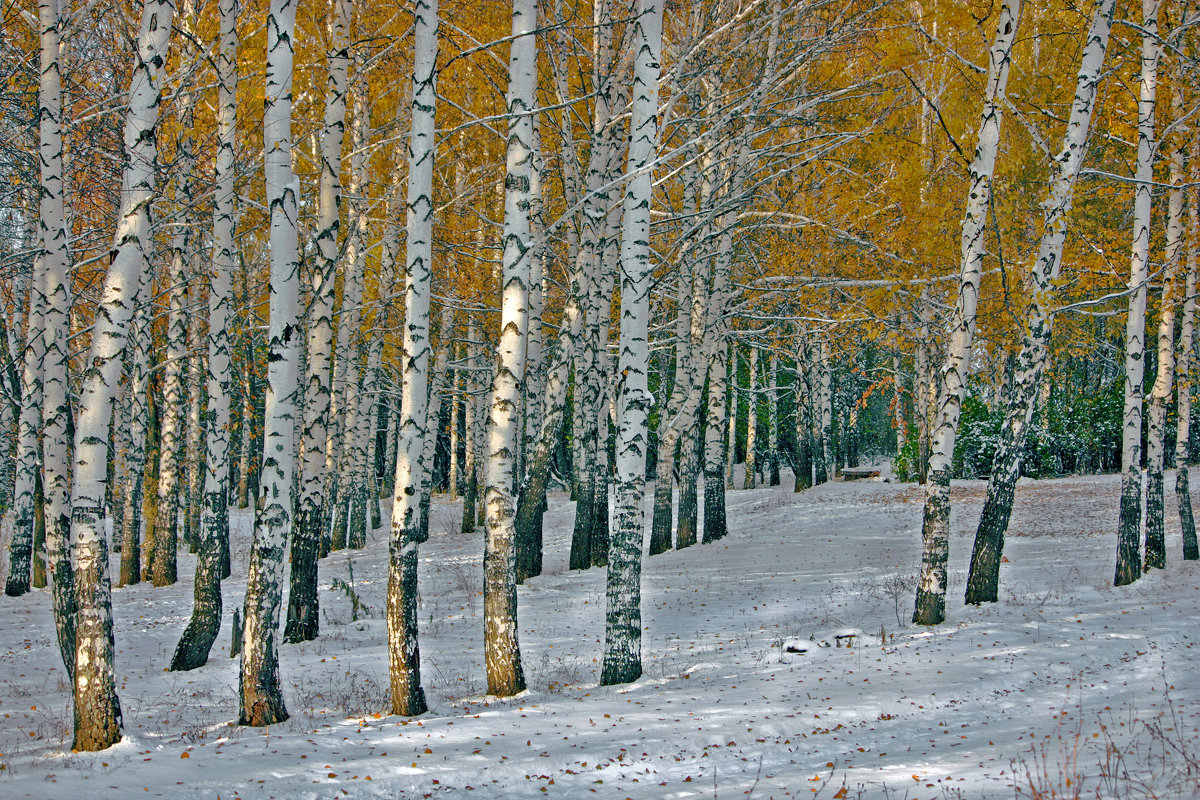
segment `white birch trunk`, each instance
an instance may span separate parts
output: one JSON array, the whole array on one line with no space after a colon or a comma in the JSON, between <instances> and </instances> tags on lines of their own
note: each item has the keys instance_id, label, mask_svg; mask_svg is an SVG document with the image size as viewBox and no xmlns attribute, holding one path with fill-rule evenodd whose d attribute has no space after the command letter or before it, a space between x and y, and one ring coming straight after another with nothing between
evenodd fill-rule
<instances>
[{"instance_id":1,"label":"white birch trunk","mask_svg":"<svg viewBox=\"0 0 1200 800\"><path fill-rule=\"evenodd\" d=\"M632 36L634 58L628 177L624 198L620 257L621 273L621 300L618 369L621 380L617 391L616 502L616 525L610 540L606 592L606 632L600 684L607 685L630 682L641 676L641 554L644 524L642 503L645 485L645 459L648 442L648 412L653 400L648 388L649 346L649 298L653 264L650 255L650 215L653 171L658 137L657 111L663 12L663 0L638 0Z\"/></svg>"},{"instance_id":2,"label":"white birch trunk","mask_svg":"<svg viewBox=\"0 0 1200 800\"><path fill-rule=\"evenodd\" d=\"M262 461L245 600L239 724L266 726L287 719L279 680L277 632L282 591L284 557L293 522L291 493L294 463L295 396L298 390L298 339L300 332L298 221L299 183L291 168L292 89L296 0L272 0L268 11L264 119L266 197L270 214L270 311L267 350L267 390Z\"/></svg>"},{"instance_id":3,"label":"white birch trunk","mask_svg":"<svg viewBox=\"0 0 1200 800\"><path fill-rule=\"evenodd\" d=\"M1160 315L1157 333L1157 372L1149 400L1146 437L1146 524L1144 569L1166 569L1166 551L1164 517L1164 476L1166 445L1165 441L1167 409L1172 395L1175 366L1174 338L1177 303L1178 274L1182 259L1184 226L1183 189L1186 144L1183 136L1175 136L1170 152L1168 206ZM1184 114L1182 90L1176 80L1172 98L1173 118L1180 121Z\"/></svg>"},{"instance_id":4,"label":"white birch trunk","mask_svg":"<svg viewBox=\"0 0 1200 800\"><path fill-rule=\"evenodd\" d=\"M995 602L998 598L998 583L1003 544L1019 474L1027 430L1034 412L1034 396L1040 387L1050 385L1042 379L1046 369L1053 318L1049 306L1059 274L1076 179L1085 156L1092 115L1111 28L1115 0L1102 0L1096 7L1077 77L1075 98L1057 161L1059 168L1051 180L1044 208L1043 230L1037 258L1032 267L1029 284L1031 299L1026 312L1026 331L1008 396L1004 398L1005 417L988 485L987 495L976 535L966 595L966 603Z\"/></svg>"},{"instance_id":5,"label":"white birch trunk","mask_svg":"<svg viewBox=\"0 0 1200 800\"><path fill-rule=\"evenodd\" d=\"M115 252L99 300L81 388L75 435L71 536L74 551L77 616L74 686L75 750L103 750L120 740L121 716L113 670L114 648L107 540L104 523L109 427L121 370L123 350L146 265L146 250L150 234L150 204L155 195L155 138L161 95L161 69L172 25L173 7L169 1L144 3L124 133L125 151L124 188L114 247Z\"/></svg>"},{"instance_id":6,"label":"white birch trunk","mask_svg":"<svg viewBox=\"0 0 1200 800\"><path fill-rule=\"evenodd\" d=\"M1186 278L1177 367L1177 431L1175 447L1176 475L1176 494L1181 525L1184 560L1200 560L1200 548L1198 544L1189 486L1191 406L1196 376L1196 358L1194 350L1194 327L1196 315L1197 253L1200 236L1200 193L1193 186L1187 204L1189 229ZM1193 138L1190 163L1190 177L1194 185L1200 172L1200 143Z\"/></svg>"},{"instance_id":7,"label":"white birch trunk","mask_svg":"<svg viewBox=\"0 0 1200 800\"><path fill-rule=\"evenodd\" d=\"M772 351L769 362L769 382L767 388L768 416L768 461L767 465L769 486L779 485L780 481L778 458L778 361L776 353Z\"/></svg>"},{"instance_id":8,"label":"white birch trunk","mask_svg":"<svg viewBox=\"0 0 1200 800\"><path fill-rule=\"evenodd\" d=\"M985 248L985 226L991 199L991 182L999 146L1003 102L1020 11L1020 0L1007 0L1000 6L996 38L990 51L984 105L975 153L970 168L970 186L960 243L960 273L956 304L950 320L951 338L939 379L939 405L936 412L929 467L922 536L923 546L922 563L913 618L914 624L933 625L944 621L950 509L949 492L954 444L965 391L976 324L976 312Z\"/></svg>"},{"instance_id":9,"label":"white birch trunk","mask_svg":"<svg viewBox=\"0 0 1200 800\"><path fill-rule=\"evenodd\" d=\"M347 76L350 57L349 50L350 0L334 0L329 20L330 49L327 58L326 98L321 143L316 234L317 263L311 274L310 301L307 323L307 360L305 380L303 450L297 519L292 538L288 612L283 641L287 643L316 639L319 629L319 602L317 590L317 566L325 520L325 492L331 481L326 465L330 420L335 276L340 253L340 180L347 97Z\"/></svg>"},{"instance_id":10,"label":"white birch trunk","mask_svg":"<svg viewBox=\"0 0 1200 800\"><path fill-rule=\"evenodd\" d=\"M514 0L512 15L512 42L509 59L507 168L505 180L501 320L496 359L490 394L484 488L485 522L484 581L485 660L489 694L509 697L526 689L518 641L515 563L516 465L521 433L521 397L525 376L530 270L533 244L530 227L535 152L532 114L535 106L537 9L535 0Z\"/></svg>"},{"instance_id":11,"label":"white birch trunk","mask_svg":"<svg viewBox=\"0 0 1200 800\"><path fill-rule=\"evenodd\" d=\"M747 425L745 467L743 489L756 489L756 483L758 463L757 454L758 422L758 348L751 344L748 364L747 415L748 419Z\"/></svg>"},{"instance_id":12,"label":"white birch trunk","mask_svg":"<svg viewBox=\"0 0 1200 800\"><path fill-rule=\"evenodd\" d=\"M736 462L736 449L739 396L738 377L738 357L739 349L735 341L727 345L730 351L730 362L728 384L729 419L727 433L726 462L726 489L734 490L734 469Z\"/></svg>"},{"instance_id":13,"label":"white birch trunk","mask_svg":"<svg viewBox=\"0 0 1200 800\"><path fill-rule=\"evenodd\" d=\"M175 584L177 577L178 522L182 496L184 463L181 459L185 434L185 415L187 391L185 380L188 357L188 318L194 311L189 308L191 241L195 167L194 144L192 133L194 99L186 85L179 98L179 114L173 189L178 218L172 228L167 286L168 312L159 437L158 498L153 540L148 542L151 580L158 587ZM194 0L183 0L178 22L185 31L194 10ZM185 35L182 55L186 58L190 40Z\"/></svg>"},{"instance_id":14,"label":"white birch trunk","mask_svg":"<svg viewBox=\"0 0 1200 800\"><path fill-rule=\"evenodd\" d=\"M5 588L6 596L20 596L31 589L31 573L34 549L35 495L39 457L38 437L41 403L42 330L43 321L42 292L34 282L30 280L28 287L25 340L20 382L21 392L21 404L18 418L17 459L14 488L13 532L9 548L9 571ZM40 273L39 255L35 259L34 274Z\"/></svg>"},{"instance_id":15,"label":"white birch trunk","mask_svg":"<svg viewBox=\"0 0 1200 800\"><path fill-rule=\"evenodd\" d=\"M67 672L74 673L75 636L75 604L70 543L70 443L67 438L71 419L68 379L70 286L69 269L70 255L66 223L63 154L63 110L61 76L65 58L61 39L62 17L55 0L39 0L41 75L39 89L39 157L41 165L39 228L41 242L40 275L35 276L35 285L42 294L42 456L46 530L46 554L58 641Z\"/></svg>"},{"instance_id":16,"label":"white birch trunk","mask_svg":"<svg viewBox=\"0 0 1200 800\"><path fill-rule=\"evenodd\" d=\"M229 531L228 515L231 402L231 360L234 293L232 279L236 266L235 237L237 215L235 173L237 90L237 34L238 0L222 0L220 7L220 38L216 59L218 84L217 107L217 151L214 162L213 245L208 277L207 395L205 453L192 616L178 643L171 665L172 670L190 670L205 664L220 627L223 606L220 582L227 564Z\"/></svg>"},{"instance_id":17,"label":"white birch trunk","mask_svg":"<svg viewBox=\"0 0 1200 800\"><path fill-rule=\"evenodd\" d=\"M1142 489L1141 456L1146 305L1148 284L1154 150L1155 146L1155 108L1159 57L1158 24L1161 0L1143 0L1143 37L1141 51L1141 71L1138 113L1138 143L1129 288L1130 292L1125 339L1125 394L1122 443L1122 474L1117 556L1114 583L1119 586L1134 582L1141 576L1142 568L1140 549Z\"/></svg>"},{"instance_id":18,"label":"white birch trunk","mask_svg":"<svg viewBox=\"0 0 1200 800\"><path fill-rule=\"evenodd\" d=\"M414 10L414 66L412 82L411 131L408 155L407 226L405 277L405 316L402 330L401 361L402 393L391 522L389 576L387 594L387 619L389 658L393 713L407 715L423 714L427 707L420 681L420 661L416 613L417 595L417 549L419 544L421 459L425 437L429 434L427 412L430 347L430 302L432 275L433 169L435 157L435 106L438 15L438 0L418 0Z\"/></svg>"},{"instance_id":19,"label":"white birch trunk","mask_svg":"<svg viewBox=\"0 0 1200 800\"><path fill-rule=\"evenodd\" d=\"M363 309L368 238L366 193L368 186L365 151L369 138L368 86L361 59L355 54L355 71L351 86L352 107L350 175L347 189L350 201L346 253L347 268L345 273L335 369L335 386L341 399L338 405L339 415L343 418L336 455L338 495L335 504L334 538L346 546L352 541L365 543L365 488L359 467L365 462L363 426L367 415L362 414L363 377L362 360L366 350Z\"/></svg>"}]
</instances>

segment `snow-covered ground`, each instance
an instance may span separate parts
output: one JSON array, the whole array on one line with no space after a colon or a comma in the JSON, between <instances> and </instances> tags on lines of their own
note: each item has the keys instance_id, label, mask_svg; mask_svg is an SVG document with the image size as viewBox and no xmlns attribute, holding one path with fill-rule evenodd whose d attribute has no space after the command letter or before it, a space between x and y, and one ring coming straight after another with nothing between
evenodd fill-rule
<instances>
[{"instance_id":1,"label":"snow-covered ground","mask_svg":"<svg viewBox=\"0 0 1200 800\"><path fill-rule=\"evenodd\" d=\"M604 570L566 570L572 504L554 495L547 516L545 574L519 590L520 638L529 692L511 700L485 697L482 658L481 536L457 533L460 504L434 499L431 540L422 549L421 652L430 712L413 720L388 716L385 634L386 535L376 531L365 551L336 553L321 564L322 636L311 644L282 646L281 667L291 720L265 730L236 727L236 660L229 659L228 611L241 603L250 517L235 514L235 575L225 584L227 617L209 665L190 674L163 671L190 612L192 556L181 556L179 585L114 590L119 682L127 738L101 754L70 754L70 708L45 592L0 600L0 796L45 798L212 797L230 798L437 797L767 797L1010 798L1029 783L1087 797L1200 797L1200 664L1190 651L1200 638L1200 563L1182 563L1174 498L1167 497L1170 566L1120 590L1112 586L1119 479L1108 476L1022 482L1006 549L1000 604L964 608L961 592L984 483L955 482L948 623L931 630L908 625L920 548L921 489L871 480L829 484L795 495L785 486L728 493L730 537L646 560L643 585L644 677L630 686L597 687L603 632ZM352 621L351 592L360 599L360 619Z\"/></svg>"}]
</instances>

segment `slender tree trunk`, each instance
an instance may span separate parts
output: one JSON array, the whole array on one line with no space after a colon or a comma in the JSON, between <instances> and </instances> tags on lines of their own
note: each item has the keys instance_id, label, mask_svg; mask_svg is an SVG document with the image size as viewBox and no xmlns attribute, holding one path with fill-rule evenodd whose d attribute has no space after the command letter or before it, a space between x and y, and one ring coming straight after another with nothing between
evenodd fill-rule
<instances>
[{"instance_id":1,"label":"slender tree trunk","mask_svg":"<svg viewBox=\"0 0 1200 800\"><path fill-rule=\"evenodd\" d=\"M287 719L279 678L277 633L282 590L284 557L293 522L292 505L296 394L299 387L297 342L300 329L298 222L299 183L291 169L291 142L293 46L296 7L293 0L271 0L267 21L267 51L264 109L266 195L270 212L270 311L267 353L268 372L262 467L245 596L239 724L264 727Z\"/></svg>"},{"instance_id":2,"label":"slender tree trunk","mask_svg":"<svg viewBox=\"0 0 1200 800\"><path fill-rule=\"evenodd\" d=\"M191 252L191 213L195 161L191 131L187 123L192 94L185 90L181 99L179 131L176 147L179 166L174 185L175 204L187 210L181 224L173 226L167 293L169 303L159 437L158 495L155 539L150 567L152 583L158 587L173 585L177 580L178 521L180 514L184 465L182 461L186 400L185 373L188 354L188 316L191 311L188 307L191 276L188 269ZM187 19L190 2L185 0L180 18Z\"/></svg>"},{"instance_id":3,"label":"slender tree trunk","mask_svg":"<svg viewBox=\"0 0 1200 800\"><path fill-rule=\"evenodd\" d=\"M1020 11L1020 0L1006 0L999 9L997 36L989 54L989 67L977 148L970 169L970 189L962 227L958 297L950 322L951 340L940 376L939 401L933 435L922 532L923 552L913 618L914 624L935 625L944 621L950 514L950 478L954 446L969 369L985 245L986 218L991 199L991 181L999 145L1003 101Z\"/></svg>"},{"instance_id":4,"label":"slender tree trunk","mask_svg":"<svg viewBox=\"0 0 1200 800\"><path fill-rule=\"evenodd\" d=\"M719 330L713 336L719 336L719 343L708 359L708 384L709 400L706 411L704 450L704 522L702 541L708 543L721 538L727 534L725 499L725 459L726 429L729 423L726 411L726 401L729 391L726 369L729 347L724 328L725 321L721 318Z\"/></svg>"},{"instance_id":5,"label":"slender tree trunk","mask_svg":"<svg viewBox=\"0 0 1200 800\"><path fill-rule=\"evenodd\" d=\"M729 401L729 419L727 431L726 464L726 490L734 490L734 467L736 463L736 453L738 417L738 356L739 348L735 342L727 345L730 352L730 367L728 383Z\"/></svg>"},{"instance_id":6,"label":"slender tree trunk","mask_svg":"<svg viewBox=\"0 0 1200 800\"><path fill-rule=\"evenodd\" d=\"M432 275L433 171L435 156L435 124L438 0L419 0L414 9L414 46L407 199L407 233L404 293L405 311L401 348L402 392L389 547L390 556L387 595L387 621L392 710L395 714L418 715L428 709L421 684L417 618L418 551L422 454L425 437L431 434L426 410L430 349L430 302Z\"/></svg>"},{"instance_id":7,"label":"slender tree trunk","mask_svg":"<svg viewBox=\"0 0 1200 800\"><path fill-rule=\"evenodd\" d=\"M1118 545L1114 583L1119 586L1137 581L1142 571L1140 549L1142 484L1141 457L1146 305L1152 207L1153 162L1155 146L1155 106L1159 55L1158 24L1161 0L1143 0L1143 36L1141 52L1141 85L1138 112L1138 151L1135 176L1137 182L1135 192L1129 302L1125 341L1125 398L1123 419L1121 496L1118 526Z\"/></svg>"},{"instance_id":8,"label":"slender tree trunk","mask_svg":"<svg viewBox=\"0 0 1200 800\"><path fill-rule=\"evenodd\" d=\"M234 237L237 219L235 173L237 86L237 18L240 10L238 0L222 0L220 7L220 38L216 60L218 84L217 112L218 146L214 167L213 253L208 278L207 395L204 475L198 531L198 553L194 586L194 606L192 615L178 643L170 666L171 670L190 670L205 665L219 630L223 611L221 588L223 542L228 543L229 433L231 394L231 326L233 319L233 277L236 261Z\"/></svg>"},{"instance_id":9,"label":"slender tree trunk","mask_svg":"<svg viewBox=\"0 0 1200 800\"><path fill-rule=\"evenodd\" d=\"M290 553L291 560L288 610L284 641L290 643L315 639L319 630L318 564L323 527L328 518L324 512L325 491L329 478L326 469L331 388L331 367L336 268L340 255L340 175L346 110L351 4L348 0L337 0L332 7L329 19L330 50L327 56L326 98L321 148L316 237L317 263L311 274L310 301L307 324L308 359L305 380L305 421L299 504Z\"/></svg>"},{"instance_id":10,"label":"slender tree trunk","mask_svg":"<svg viewBox=\"0 0 1200 800\"><path fill-rule=\"evenodd\" d=\"M649 345L649 298L653 267L650 257L650 202L653 164L656 156L658 91L663 15L662 0L638 0L632 34L634 60L628 175L623 205L621 252L621 303L618 372L622 377L617 396L618 408L616 502L616 525L609 544L609 566L606 583L606 629L600 684L607 685L631 682L641 676L641 555L644 532L643 500L645 479L645 459L648 440L648 410L653 399L648 388Z\"/></svg>"},{"instance_id":11,"label":"slender tree trunk","mask_svg":"<svg viewBox=\"0 0 1200 800\"><path fill-rule=\"evenodd\" d=\"M523 559L518 552L517 577L518 583L541 573L540 532L552 459L558 444L565 413L570 363L581 325L578 303L573 295L569 295L559 330L559 336L554 356L547 371L545 386L545 408L536 442L529 455L526 473L519 495L515 525L518 539L532 542L533 546Z\"/></svg>"},{"instance_id":12,"label":"slender tree trunk","mask_svg":"<svg viewBox=\"0 0 1200 800\"><path fill-rule=\"evenodd\" d=\"M119 586L135 585L141 581L141 537L144 482L148 441L150 426L146 423L149 413L147 401L148 369L149 299L145 296L150 283L148 274L143 276L144 283L130 326L127 344L128 356L127 367L129 431L128 436L129 448L125 455L127 481L122 500L124 508L121 518L121 552Z\"/></svg>"},{"instance_id":13,"label":"slender tree trunk","mask_svg":"<svg viewBox=\"0 0 1200 800\"><path fill-rule=\"evenodd\" d=\"M1177 431L1175 449L1176 471L1176 492L1181 526L1184 560L1199 560L1200 555L1189 488L1191 396L1196 374L1196 360L1194 350L1194 328L1196 313L1197 252L1200 235L1200 211L1197 207L1200 196L1196 189L1192 187L1188 211L1189 230L1186 278L1178 360ZM1195 183L1200 167L1200 144L1193 140L1190 163L1191 182Z\"/></svg>"},{"instance_id":14,"label":"slender tree trunk","mask_svg":"<svg viewBox=\"0 0 1200 800\"><path fill-rule=\"evenodd\" d=\"M749 374L748 380L747 423L745 468L743 489L756 489L756 483L758 464L757 453L758 415L758 349L751 344L748 366Z\"/></svg>"},{"instance_id":15,"label":"slender tree trunk","mask_svg":"<svg viewBox=\"0 0 1200 800\"><path fill-rule=\"evenodd\" d=\"M807 343L802 335L797 343L795 382L795 434L797 442L797 452L794 481L794 492L802 491L812 487L812 423L810 410L812 406L811 398L812 394L809 384L810 370Z\"/></svg>"},{"instance_id":16,"label":"slender tree trunk","mask_svg":"<svg viewBox=\"0 0 1200 800\"><path fill-rule=\"evenodd\" d=\"M6 596L21 596L30 590L31 570L34 553L35 497L39 468L39 451L38 434L41 404L42 328L43 322L42 293L35 281L29 281L26 320L26 343L22 359L20 412L18 420L17 463L14 488L13 532L9 548L9 571L5 588ZM35 275L42 271L39 264L35 269Z\"/></svg>"},{"instance_id":17,"label":"slender tree trunk","mask_svg":"<svg viewBox=\"0 0 1200 800\"><path fill-rule=\"evenodd\" d=\"M484 496L486 515L484 567L485 660L489 695L510 696L525 690L518 639L515 569L516 455L520 437L520 401L525 375L531 247L530 209L534 163L532 111L535 105L537 8L535 0L513 0L512 39L509 62L507 170L505 188L501 325L488 421L488 450Z\"/></svg>"},{"instance_id":18,"label":"slender tree trunk","mask_svg":"<svg viewBox=\"0 0 1200 800\"><path fill-rule=\"evenodd\" d=\"M930 328L932 321L932 308L928 288L923 285L918 303L919 325L916 353L914 359L914 413L917 440L915 474L918 482L923 484L927 481L930 451L930 419L931 391L935 383L932 377L932 360L930 356Z\"/></svg>"},{"instance_id":19,"label":"slender tree trunk","mask_svg":"<svg viewBox=\"0 0 1200 800\"><path fill-rule=\"evenodd\" d=\"M1034 414L1034 397L1043 382L1053 319L1048 306L1059 274L1075 182L1085 154L1093 110L1111 28L1115 0L1102 0L1096 7L1077 78L1075 97L1057 163L1060 167L1050 183L1038 256L1030 275L1031 300L1026 312L1026 331L1011 383L1002 403L1006 411L988 485L987 493L976 535L966 593L967 604L997 601L1001 557L1028 427Z\"/></svg>"},{"instance_id":20,"label":"slender tree trunk","mask_svg":"<svg viewBox=\"0 0 1200 800\"><path fill-rule=\"evenodd\" d=\"M772 351L769 362L769 371L770 377L767 389L768 415L768 486L776 486L780 484L780 475L778 449L779 436L778 431L778 365L777 354Z\"/></svg>"},{"instance_id":21,"label":"slender tree trunk","mask_svg":"<svg viewBox=\"0 0 1200 800\"><path fill-rule=\"evenodd\" d=\"M464 435L466 440L464 450L464 465L465 483L463 495L463 510L460 531L466 533L474 531L476 524L476 506L478 498L478 466L476 458L476 437L478 402L475 394L479 391L478 384L474 319L469 317L468 321L466 349L469 367L466 383L469 392L464 399Z\"/></svg>"},{"instance_id":22,"label":"slender tree trunk","mask_svg":"<svg viewBox=\"0 0 1200 800\"><path fill-rule=\"evenodd\" d=\"M1164 272L1158 329L1156 379L1152 387L1147 418L1146 528L1144 569L1166 569L1166 551L1164 517L1164 480L1167 408L1171 398L1175 367L1174 340L1178 277L1182 254L1184 228L1183 189L1186 143L1178 135L1170 152L1169 175L1171 186L1169 193ZM1172 106L1175 120L1184 118L1182 91L1177 81L1174 87Z\"/></svg>"}]
</instances>

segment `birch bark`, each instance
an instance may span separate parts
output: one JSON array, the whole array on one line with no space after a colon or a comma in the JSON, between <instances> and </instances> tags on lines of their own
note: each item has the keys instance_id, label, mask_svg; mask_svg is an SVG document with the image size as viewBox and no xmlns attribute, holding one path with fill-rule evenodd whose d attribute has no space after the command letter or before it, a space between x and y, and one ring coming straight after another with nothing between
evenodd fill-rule
<instances>
[{"instance_id":1,"label":"birch bark","mask_svg":"<svg viewBox=\"0 0 1200 800\"><path fill-rule=\"evenodd\" d=\"M330 407L335 277L340 251L340 181L347 98L347 78L350 55L349 50L350 0L335 0L328 20L330 47L326 60L326 95L321 142L316 235L317 266L312 270L307 328L308 356L305 379L305 409L299 503L290 551L289 603L283 641L290 643L315 639L319 632L318 564L323 526L326 522L325 491L331 479L326 470Z\"/></svg>"},{"instance_id":2,"label":"birch bark","mask_svg":"<svg viewBox=\"0 0 1200 800\"><path fill-rule=\"evenodd\" d=\"M1179 347L1177 402L1177 434L1175 446L1176 474L1176 494L1181 524L1184 560L1200 560L1200 549L1198 545L1189 487L1190 426L1192 393L1196 377L1196 359L1194 349L1194 328L1196 313L1197 251L1200 234L1200 210L1196 207L1200 199L1200 193L1192 187L1188 205L1188 247L1184 299ZM1195 184L1200 165L1200 143L1194 140L1191 153L1191 179Z\"/></svg>"},{"instance_id":3,"label":"birch bark","mask_svg":"<svg viewBox=\"0 0 1200 800\"><path fill-rule=\"evenodd\" d=\"M631 682L641 676L641 553L644 531L642 500L645 486L645 459L648 442L648 411L653 399L648 387L649 345L649 296L653 265L650 256L650 217L653 169L658 135L657 115L663 11L662 0L638 0L632 35L634 58L628 175L622 210L620 335L618 362L616 473L616 525L610 540L606 586L606 631L600 683L606 685Z\"/></svg>"},{"instance_id":4,"label":"birch bark","mask_svg":"<svg viewBox=\"0 0 1200 800\"><path fill-rule=\"evenodd\" d=\"M1138 117L1138 142L1131 256L1130 291L1125 339L1125 397L1123 419L1120 510L1118 524L1118 542L1114 583L1119 586L1134 582L1141 576L1142 568L1140 551L1142 486L1141 459L1146 303L1148 282L1154 150L1155 146L1155 110L1159 56L1158 21L1162 0L1142 0L1143 30Z\"/></svg>"},{"instance_id":5,"label":"birch bark","mask_svg":"<svg viewBox=\"0 0 1200 800\"><path fill-rule=\"evenodd\" d=\"M81 385L78 417L75 427L74 467L71 500L71 537L75 554L74 576L76 611L74 693L74 750L104 750L120 739L121 716L113 670L114 651L108 545L104 522L104 510L109 425L119 380L126 338L146 264L146 249L150 239L150 204L155 195L156 130L161 96L161 71L172 26L173 6L169 1L144 3L125 125L124 193L111 262L97 307L90 348Z\"/></svg>"},{"instance_id":6,"label":"birch bark","mask_svg":"<svg viewBox=\"0 0 1200 800\"><path fill-rule=\"evenodd\" d=\"M486 507L484 565L485 657L489 694L508 697L525 689L517 632L517 607L515 587L515 465L520 436L520 401L524 383L527 348L530 260L533 253L530 224L534 162L533 119L535 106L537 6L535 0L513 0L512 39L509 62L507 169L505 187L501 326L490 397L484 502Z\"/></svg>"},{"instance_id":7,"label":"birch bark","mask_svg":"<svg viewBox=\"0 0 1200 800\"><path fill-rule=\"evenodd\" d=\"M428 708L421 685L417 619L418 546L420 539L421 456L425 437L429 435L427 415L430 345L430 301L432 274L433 172L435 156L435 125L438 0L418 0L414 10L414 46L407 199L407 229L405 279L405 312L401 347L402 393L391 522L387 614L389 660L393 714L418 715Z\"/></svg>"},{"instance_id":8,"label":"birch bark","mask_svg":"<svg viewBox=\"0 0 1200 800\"><path fill-rule=\"evenodd\" d=\"M214 164L213 246L208 278L207 394L205 454L193 612L177 646L171 664L171 670L190 670L205 664L220 627L223 605L221 591L223 541L228 542L229 437L231 394L231 334L233 295L232 279L237 257L235 250L236 206L235 163L237 92L237 19L240 9L238 0L222 0L219 7L220 37L217 54L217 151Z\"/></svg>"},{"instance_id":9,"label":"birch bark","mask_svg":"<svg viewBox=\"0 0 1200 800\"><path fill-rule=\"evenodd\" d=\"M4 593L9 596L20 596L29 591L34 550L35 492L39 467L39 449L38 436L41 402L42 324L43 326L42 294L35 281L31 280L28 287L25 340L21 376L21 401L18 424L17 461L14 488L13 533L9 550L9 570ZM40 274L41 269L35 259L34 275Z\"/></svg>"},{"instance_id":10,"label":"birch bark","mask_svg":"<svg viewBox=\"0 0 1200 800\"><path fill-rule=\"evenodd\" d=\"M61 78L65 56L61 35L63 20L56 0L38 1L41 69L39 89L39 156L41 164L41 188L39 208L39 229L41 242L40 275L35 278L37 290L42 293L42 455L46 553L58 643L68 673L74 674L75 634L75 598L70 541L69 433L71 421L68 378L70 319L69 243L66 224L63 155L63 110Z\"/></svg>"},{"instance_id":11,"label":"birch bark","mask_svg":"<svg viewBox=\"0 0 1200 800\"><path fill-rule=\"evenodd\" d=\"M1144 569L1166 569L1166 553L1164 521L1164 491L1165 443L1167 408L1171 398L1175 367L1174 336L1177 305L1178 274L1182 258L1184 226L1183 189L1186 144L1184 135L1176 135L1169 157L1169 178L1168 207L1163 282L1157 338L1157 370L1149 401L1146 438L1146 524ZM1173 118L1180 121L1184 115L1182 91L1176 80L1172 96Z\"/></svg>"},{"instance_id":12,"label":"birch bark","mask_svg":"<svg viewBox=\"0 0 1200 800\"><path fill-rule=\"evenodd\" d=\"M1007 82L1020 11L1020 0L1008 0L1000 6L996 38L990 50L983 110L976 149L970 168L970 188L962 228L960 251L960 274L956 305L951 318L951 339L940 375L939 404L934 423L922 533L923 553L913 618L914 624L935 625L944 621L950 514L949 488L954 445L970 364L970 357L976 322L976 313L985 247L985 225L991 198L992 175L998 151L1002 116L1001 108Z\"/></svg>"},{"instance_id":13,"label":"birch bark","mask_svg":"<svg viewBox=\"0 0 1200 800\"><path fill-rule=\"evenodd\" d=\"M298 339L300 332L298 221L299 183L291 168L292 89L296 0L272 0L268 11L264 117L266 195L270 214L270 311L267 350L267 387L262 464L246 588L240 687L240 725L265 726L287 719L278 672L278 627L283 577L283 561L293 522L292 501L296 394L298 390Z\"/></svg>"},{"instance_id":14,"label":"birch bark","mask_svg":"<svg viewBox=\"0 0 1200 800\"><path fill-rule=\"evenodd\" d=\"M1112 24L1115 0L1101 0L1096 6L1077 76L1075 96L1057 160L1058 168L1050 182L1047 198L1043 204L1044 220L1038 255L1029 275L1030 301L1026 311L1026 329L1010 390L1002 404L1006 410L982 512L976 534L966 592L966 603L996 602L1002 552L1027 432L1034 410L1034 397L1043 383L1054 316L1049 308L1059 273L1073 197L1073 189L1085 155L1091 121Z\"/></svg>"}]
</instances>

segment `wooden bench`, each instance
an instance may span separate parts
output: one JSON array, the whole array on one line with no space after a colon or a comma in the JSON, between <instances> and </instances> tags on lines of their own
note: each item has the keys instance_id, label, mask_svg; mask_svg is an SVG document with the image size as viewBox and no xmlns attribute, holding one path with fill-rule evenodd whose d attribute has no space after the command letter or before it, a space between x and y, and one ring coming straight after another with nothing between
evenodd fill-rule
<instances>
[{"instance_id":1,"label":"wooden bench","mask_svg":"<svg viewBox=\"0 0 1200 800\"><path fill-rule=\"evenodd\" d=\"M844 481L848 481L879 477L881 471L877 468L867 467L847 467L840 471L841 476Z\"/></svg>"}]
</instances>

